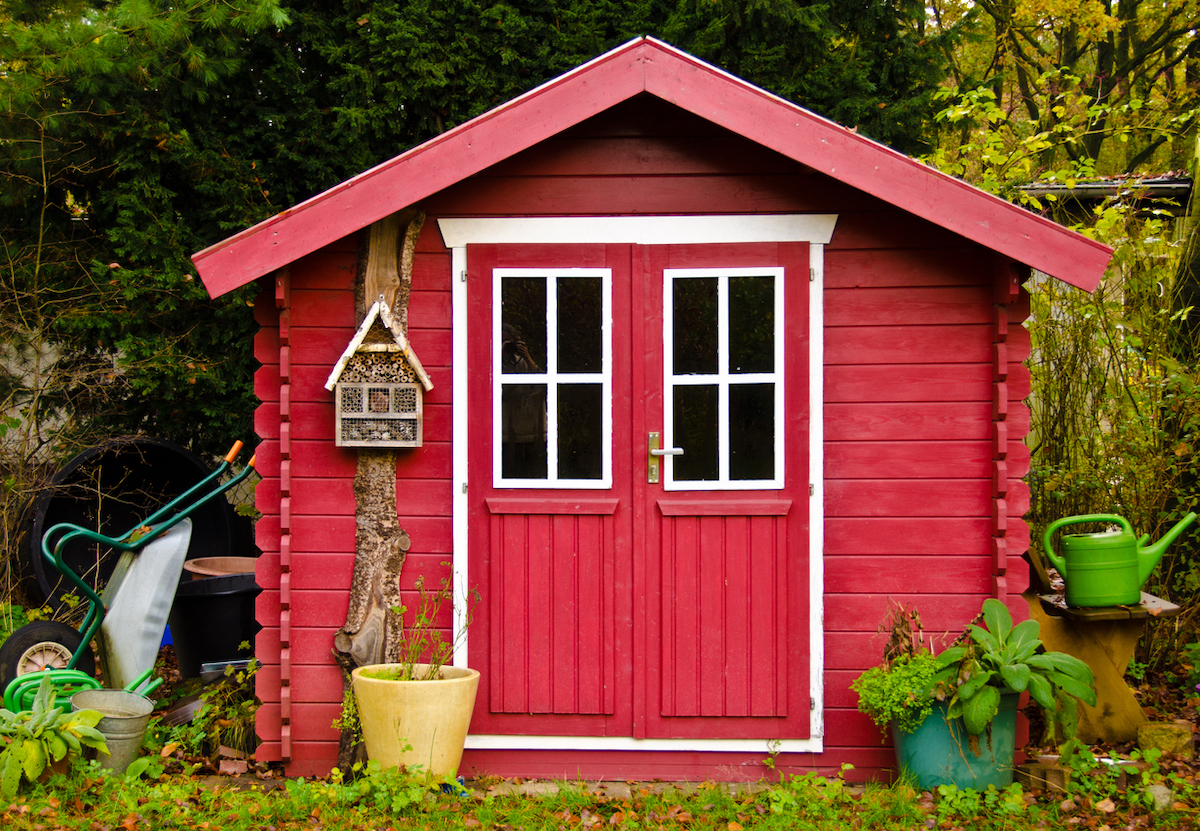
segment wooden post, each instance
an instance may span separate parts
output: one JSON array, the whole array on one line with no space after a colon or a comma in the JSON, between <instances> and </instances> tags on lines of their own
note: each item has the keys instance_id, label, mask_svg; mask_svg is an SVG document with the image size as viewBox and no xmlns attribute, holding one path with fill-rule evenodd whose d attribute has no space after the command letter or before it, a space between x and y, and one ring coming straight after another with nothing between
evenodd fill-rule
<instances>
[{"instance_id":1,"label":"wooden post","mask_svg":"<svg viewBox=\"0 0 1200 831\"><path fill-rule=\"evenodd\" d=\"M356 666L393 661L398 654L403 619L393 611L401 606L399 581L411 540L399 523L396 474L397 450L360 448L354 485L356 504L356 554L346 621L334 636L334 656L343 670L344 695L350 695L350 673ZM366 262L356 302L359 319L380 295L395 311L395 317L407 333L407 308L416 240L425 216L413 208L378 221L371 227ZM364 755L359 735L343 728L339 749L338 768L348 772L355 761L361 761Z\"/></svg>"}]
</instances>

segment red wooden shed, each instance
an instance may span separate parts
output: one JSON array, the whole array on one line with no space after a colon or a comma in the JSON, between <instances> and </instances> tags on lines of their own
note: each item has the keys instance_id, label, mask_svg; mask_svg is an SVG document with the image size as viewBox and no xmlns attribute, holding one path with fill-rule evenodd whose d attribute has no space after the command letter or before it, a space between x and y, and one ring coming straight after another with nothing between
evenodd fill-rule
<instances>
[{"instance_id":1,"label":"red wooden shed","mask_svg":"<svg viewBox=\"0 0 1200 831\"><path fill-rule=\"evenodd\" d=\"M361 241L372 224L411 207L426 213L412 265L407 334L435 386L424 396L423 446L398 451L399 521L414 541L400 586L448 571L483 596L458 661L483 673L463 773L639 778L757 778L770 750L783 770L834 770L845 761L870 774L893 764L874 727L856 711L850 681L880 658L879 626L890 598L916 601L931 629L959 629L989 595L1007 599L1023 618L1029 467L1024 279L1033 268L1090 291L1109 263L1109 249L914 161L653 39L637 39L193 257L212 296L261 280L258 320L259 547L259 754L299 774L326 771L335 760L343 680L331 656L332 635L345 619L355 551L355 449L335 446L333 395L322 386L358 327L354 289Z\"/></svg>"}]
</instances>

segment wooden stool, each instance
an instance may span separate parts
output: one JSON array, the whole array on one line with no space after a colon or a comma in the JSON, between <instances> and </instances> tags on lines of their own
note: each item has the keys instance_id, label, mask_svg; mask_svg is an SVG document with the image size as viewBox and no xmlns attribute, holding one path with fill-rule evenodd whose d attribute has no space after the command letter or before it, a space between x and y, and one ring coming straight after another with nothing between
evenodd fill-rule
<instances>
[{"instance_id":1,"label":"wooden stool","mask_svg":"<svg viewBox=\"0 0 1200 831\"><path fill-rule=\"evenodd\" d=\"M1139 605L1096 608L1065 608L1057 604L1055 595L1039 595L1031 590L1025 593L1031 617L1039 623L1042 640L1047 650L1065 652L1085 662L1094 672L1097 695L1096 708L1080 703L1077 738L1086 743L1116 743L1136 740L1138 726L1148 722L1144 712L1124 679L1124 673L1147 620L1152 617L1169 618L1180 613L1180 606L1143 592Z\"/></svg>"}]
</instances>

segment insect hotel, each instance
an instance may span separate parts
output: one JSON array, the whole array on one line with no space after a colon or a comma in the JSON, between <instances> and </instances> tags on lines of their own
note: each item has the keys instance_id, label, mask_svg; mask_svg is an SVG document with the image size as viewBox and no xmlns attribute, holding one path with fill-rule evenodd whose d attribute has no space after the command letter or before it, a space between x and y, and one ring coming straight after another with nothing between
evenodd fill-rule
<instances>
[{"instance_id":1,"label":"insect hotel","mask_svg":"<svg viewBox=\"0 0 1200 831\"><path fill-rule=\"evenodd\" d=\"M390 312L382 295L371 307L325 384L325 389L335 392L336 444L340 447L420 447L422 443L422 397L433 385Z\"/></svg>"}]
</instances>

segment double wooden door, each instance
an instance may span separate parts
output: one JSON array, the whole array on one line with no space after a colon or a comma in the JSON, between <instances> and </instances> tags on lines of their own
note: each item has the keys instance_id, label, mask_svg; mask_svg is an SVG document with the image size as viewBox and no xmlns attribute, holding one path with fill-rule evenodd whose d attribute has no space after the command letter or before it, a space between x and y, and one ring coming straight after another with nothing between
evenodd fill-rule
<instances>
[{"instance_id":1,"label":"double wooden door","mask_svg":"<svg viewBox=\"0 0 1200 831\"><path fill-rule=\"evenodd\" d=\"M483 671L471 733L652 738L808 738L810 710L808 584L809 469L808 246L802 243L716 245L468 245L469 581L483 596L470 630L469 663Z\"/></svg>"}]
</instances>

